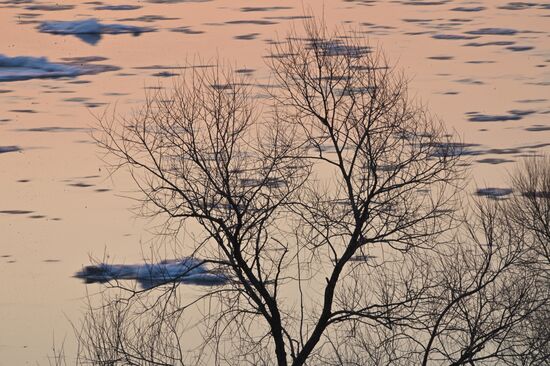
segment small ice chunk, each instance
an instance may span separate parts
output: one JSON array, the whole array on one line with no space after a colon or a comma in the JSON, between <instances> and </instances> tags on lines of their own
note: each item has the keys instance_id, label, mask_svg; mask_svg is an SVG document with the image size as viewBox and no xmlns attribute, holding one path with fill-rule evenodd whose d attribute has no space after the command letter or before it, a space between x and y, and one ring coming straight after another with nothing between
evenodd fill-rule
<instances>
[{"instance_id":1,"label":"small ice chunk","mask_svg":"<svg viewBox=\"0 0 550 366\"><path fill-rule=\"evenodd\" d=\"M94 45L100 40L102 34L118 34L129 33L136 36L142 33L155 31L155 29L150 27L143 27L119 24L103 24L94 18L72 21L47 21L40 24L38 28L41 32L62 35L74 35L87 43Z\"/></svg>"}]
</instances>

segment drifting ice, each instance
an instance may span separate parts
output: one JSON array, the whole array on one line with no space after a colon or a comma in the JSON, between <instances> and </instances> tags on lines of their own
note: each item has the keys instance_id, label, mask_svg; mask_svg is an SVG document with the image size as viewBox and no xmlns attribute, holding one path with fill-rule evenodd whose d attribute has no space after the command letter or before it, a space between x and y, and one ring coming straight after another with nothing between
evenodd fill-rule
<instances>
[{"instance_id":1,"label":"drifting ice","mask_svg":"<svg viewBox=\"0 0 550 366\"><path fill-rule=\"evenodd\" d=\"M138 35L145 32L151 32L155 29L148 27L142 27L118 24L103 24L93 17L89 19L72 21L47 21L42 23L38 28L41 32L62 35L74 35L86 42L93 45L97 43L101 38L101 34L118 34L129 33L137 36Z\"/></svg>"},{"instance_id":2,"label":"drifting ice","mask_svg":"<svg viewBox=\"0 0 550 366\"><path fill-rule=\"evenodd\" d=\"M67 77L77 76L85 73L84 71L76 67L64 64L51 63L44 57L25 57L27 56L11 57L5 56L0 54L0 81L9 81L24 80L36 78L44 78Z\"/></svg>"},{"instance_id":3,"label":"drifting ice","mask_svg":"<svg viewBox=\"0 0 550 366\"><path fill-rule=\"evenodd\" d=\"M229 278L223 274L210 271L203 262L195 258L187 257L180 260L166 261L153 264L120 265L103 263L96 265L85 266L82 270L76 273L75 277L83 279L87 283L105 283L114 280L135 280L145 289L168 283L179 283L208 286L222 285L228 282Z\"/></svg>"}]
</instances>

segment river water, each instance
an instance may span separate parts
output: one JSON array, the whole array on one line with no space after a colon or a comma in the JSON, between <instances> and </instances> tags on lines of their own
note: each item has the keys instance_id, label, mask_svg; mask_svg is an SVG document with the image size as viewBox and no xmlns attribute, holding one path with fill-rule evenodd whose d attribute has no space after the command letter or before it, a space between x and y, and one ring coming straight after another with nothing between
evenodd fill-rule
<instances>
[{"instance_id":1,"label":"river water","mask_svg":"<svg viewBox=\"0 0 550 366\"><path fill-rule=\"evenodd\" d=\"M264 60L271 40L283 35L303 13L323 14L329 24L344 24L363 31L373 45L381 45L391 60L399 64L411 79L411 91L467 145L473 183L485 187L506 187L506 172L523 156L550 151L550 3L536 0L521 4L502 1L327 0L323 1L198 1L181 0L58 2L1 0L0 11L0 365L46 364L51 345L72 337L70 321L78 322L87 294L102 290L96 285L87 287L71 276L92 258L122 263L141 262L158 243L152 229L155 224L128 211L133 204L127 197L135 188L122 176L110 177L90 136L98 117L109 107L122 116L141 103L147 90L169 84L178 67L189 62L207 64L218 58L238 67L256 70L252 75L262 82L268 77ZM81 26L103 34L71 35Z\"/></svg>"}]
</instances>

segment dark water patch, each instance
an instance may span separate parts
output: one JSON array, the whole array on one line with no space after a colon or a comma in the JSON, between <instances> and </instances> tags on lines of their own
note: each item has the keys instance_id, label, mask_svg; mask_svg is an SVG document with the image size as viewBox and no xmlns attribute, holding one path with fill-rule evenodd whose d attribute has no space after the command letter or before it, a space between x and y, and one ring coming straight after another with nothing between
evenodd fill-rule
<instances>
[{"instance_id":1,"label":"dark water patch","mask_svg":"<svg viewBox=\"0 0 550 366\"><path fill-rule=\"evenodd\" d=\"M290 15L288 16L269 16L263 17L263 19L274 20L302 20L314 18L312 16L298 15Z\"/></svg>"},{"instance_id":2,"label":"dark water patch","mask_svg":"<svg viewBox=\"0 0 550 366\"><path fill-rule=\"evenodd\" d=\"M364 262L372 260L377 258L377 256L369 255L357 255L350 258L350 261L359 262Z\"/></svg>"},{"instance_id":3,"label":"dark water patch","mask_svg":"<svg viewBox=\"0 0 550 366\"><path fill-rule=\"evenodd\" d=\"M124 96L129 95L129 93L115 92L107 92L102 94L105 96Z\"/></svg>"},{"instance_id":4,"label":"dark water patch","mask_svg":"<svg viewBox=\"0 0 550 366\"><path fill-rule=\"evenodd\" d=\"M533 126L525 128L526 131L535 132L539 132L550 131L550 126L544 125L533 125Z\"/></svg>"},{"instance_id":5,"label":"dark water patch","mask_svg":"<svg viewBox=\"0 0 550 366\"><path fill-rule=\"evenodd\" d=\"M30 114L39 113L35 110L31 109L12 109L14 110L9 110L9 112L18 113L26 113Z\"/></svg>"},{"instance_id":6,"label":"dark water patch","mask_svg":"<svg viewBox=\"0 0 550 366\"><path fill-rule=\"evenodd\" d=\"M127 11L136 10L142 8L142 6L136 5L99 5L94 8L94 10L98 10L119 11Z\"/></svg>"},{"instance_id":7,"label":"dark water patch","mask_svg":"<svg viewBox=\"0 0 550 366\"><path fill-rule=\"evenodd\" d=\"M436 148L436 149L432 155L435 157L451 156L472 155L477 155L476 150L472 149L481 146L480 144L470 143L435 143L430 145Z\"/></svg>"},{"instance_id":8,"label":"dark water patch","mask_svg":"<svg viewBox=\"0 0 550 366\"><path fill-rule=\"evenodd\" d=\"M451 11L464 12L479 12L487 9L485 8L487 7L481 6L473 7L461 6L459 7L458 7L450 9Z\"/></svg>"},{"instance_id":9,"label":"dark water patch","mask_svg":"<svg viewBox=\"0 0 550 366\"><path fill-rule=\"evenodd\" d=\"M34 213L34 211L22 210L0 210L0 214L17 215L26 215Z\"/></svg>"},{"instance_id":10,"label":"dark water patch","mask_svg":"<svg viewBox=\"0 0 550 366\"><path fill-rule=\"evenodd\" d=\"M245 25L249 24L254 25L274 25L279 23L269 20L234 20L232 21L226 21L225 24L236 25Z\"/></svg>"},{"instance_id":11,"label":"dark water patch","mask_svg":"<svg viewBox=\"0 0 550 366\"><path fill-rule=\"evenodd\" d=\"M160 77L165 78L177 76L180 74L176 73L175 73L167 71L160 71L162 72L158 72L151 75L155 77Z\"/></svg>"},{"instance_id":12,"label":"dark water patch","mask_svg":"<svg viewBox=\"0 0 550 366\"><path fill-rule=\"evenodd\" d=\"M547 199L550 198L550 192L548 191L528 191L526 192L522 192L522 195L529 198L543 198Z\"/></svg>"},{"instance_id":13,"label":"dark water patch","mask_svg":"<svg viewBox=\"0 0 550 366\"><path fill-rule=\"evenodd\" d=\"M66 83L73 84L87 84L92 82L88 80L75 80L73 81L69 81Z\"/></svg>"},{"instance_id":14,"label":"dark water patch","mask_svg":"<svg viewBox=\"0 0 550 366\"><path fill-rule=\"evenodd\" d=\"M118 21L126 21L143 22L150 23L159 21L178 20L181 18L173 17L167 17L160 15L145 15L141 16L132 18L128 18L118 19Z\"/></svg>"},{"instance_id":15,"label":"dark water patch","mask_svg":"<svg viewBox=\"0 0 550 366\"><path fill-rule=\"evenodd\" d=\"M216 66L213 64L200 64L198 65L183 66L165 65L155 65L141 66L133 67L133 69L144 70L181 70L197 68L210 68Z\"/></svg>"},{"instance_id":16,"label":"dark water patch","mask_svg":"<svg viewBox=\"0 0 550 366\"><path fill-rule=\"evenodd\" d=\"M443 92L439 93L439 94L446 95L456 95L461 94L457 91L447 91Z\"/></svg>"},{"instance_id":17,"label":"dark water patch","mask_svg":"<svg viewBox=\"0 0 550 366\"><path fill-rule=\"evenodd\" d=\"M88 108L96 108L107 105L109 103L99 102L90 102L83 104Z\"/></svg>"},{"instance_id":18,"label":"dark water patch","mask_svg":"<svg viewBox=\"0 0 550 366\"><path fill-rule=\"evenodd\" d=\"M58 259L46 259L44 260L43 261L43 262L48 263L57 263L61 261Z\"/></svg>"},{"instance_id":19,"label":"dark water patch","mask_svg":"<svg viewBox=\"0 0 550 366\"><path fill-rule=\"evenodd\" d=\"M30 179L20 179L15 182L22 183L27 183L31 181Z\"/></svg>"},{"instance_id":20,"label":"dark water patch","mask_svg":"<svg viewBox=\"0 0 550 366\"><path fill-rule=\"evenodd\" d=\"M13 90L5 89L0 89L0 94L10 93L14 91Z\"/></svg>"},{"instance_id":21,"label":"dark water patch","mask_svg":"<svg viewBox=\"0 0 550 366\"><path fill-rule=\"evenodd\" d=\"M55 217L50 220L54 221L60 221L63 219L61 218Z\"/></svg>"},{"instance_id":22,"label":"dark water patch","mask_svg":"<svg viewBox=\"0 0 550 366\"><path fill-rule=\"evenodd\" d=\"M519 103L542 103L548 101L548 99L541 98L539 99L527 99L517 100L514 102Z\"/></svg>"},{"instance_id":23,"label":"dark water patch","mask_svg":"<svg viewBox=\"0 0 550 366\"><path fill-rule=\"evenodd\" d=\"M91 99L90 98L80 97L73 97L69 98L63 99L63 101L68 102L82 103L87 101Z\"/></svg>"},{"instance_id":24,"label":"dark water patch","mask_svg":"<svg viewBox=\"0 0 550 366\"><path fill-rule=\"evenodd\" d=\"M246 34L234 36L235 39L240 40L253 40L257 38L260 34L261 33L248 33L250 34Z\"/></svg>"},{"instance_id":25,"label":"dark water patch","mask_svg":"<svg viewBox=\"0 0 550 366\"><path fill-rule=\"evenodd\" d=\"M495 122L514 121L521 120L523 116L515 114L503 115L495 115L477 114L478 113L474 114L470 117L467 119L471 122Z\"/></svg>"},{"instance_id":26,"label":"dark water patch","mask_svg":"<svg viewBox=\"0 0 550 366\"><path fill-rule=\"evenodd\" d=\"M49 126L47 127L40 127L21 129L17 129L14 131L21 132L42 132L53 133L74 132L89 132L92 130L88 128L65 127L52 126Z\"/></svg>"},{"instance_id":27,"label":"dark water patch","mask_svg":"<svg viewBox=\"0 0 550 366\"><path fill-rule=\"evenodd\" d=\"M42 219L46 217L45 215L31 215L27 217L30 217L28 218L35 219Z\"/></svg>"},{"instance_id":28,"label":"dark water patch","mask_svg":"<svg viewBox=\"0 0 550 366\"><path fill-rule=\"evenodd\" d=\"M45 90L47 91L43 91L43 93L50 94L72 94L76 93L76 91L70 90Z\"/></svg>"},{"instance_id":29,"label":"dark water patch","mask_svg":"<svg viewBox=\"0 0 550 366\"><path fill-rule=\"evenodd\" d=\"M519 148L526 149L537 149L546 147L550 146L550 143L539 143L541 144L529 145L522 146Z\"/></svg>"},{"instance_id":30,"label":"dark water patch","mask_svg":"<svg viewBox=\"0 0 550 366\"><path fill-rule=\"evenodd\" d=\"M483 154L505 155L509 155L518 154L522 153L522 149L523 148L520 147L516 148L497 148L489 149L485 151L480 151L480 155Z\"/></svg>"},{"instance_id":31,"label":"dark water patch","mask_svg":"<svg viewBox=\"0 0 550 366\"><path fill-rule=\"evenodd\" d=\"M99 62L106 61L109 59L108 58L101 56L84 56L82 57L65 57L60 60L62 60L68 62L72 64L86 64L94 62Z\"/></svg>"},{"instance_id":32,"label":"dark water patch","mask_svg":"<svg viewBox=\"0 0 550 366\"><path fill-rule=\"evenodd\" d=\"M18 152L23 150L20 147L16 146L0 146L0 154L14 152Z\"/></svg>"},{"instance_id":33,"label":"dark water patch","mask_svg":"<svg viewBox=\"0 0 550 366\"><path fill-rule=\"evenodd\" d=\"M329 56L338 56L340 55L354 57L360 57L367 54L372 53L372 48L368 46L360 46L350 45L346 44L343 40L339 39L328 40L318 39L311 39L307 41L307 48L312 49L318 49L323 50L324 53ZM282 57L284 55L275 55L278 57Z\"/></svg>"},{"instance_id":34,"label":"dark water patch","mask_svg":"<svg viewBox=\"0 0 550 366\"><path fill-rule=\"evenodd\" d=\"M538 8L545 9L548 4L542 4L531 2L511 2L504 5L502 5L498 6L498 9L509 10L515 11L518 10L524 10L534 8Z\"/></svg>"},{"instance_id":35,"label":"dark water patch","mask_svg":"<svg viewBox=\"0 0 550 366\"><path fill-rule=\"evenodd\" d=\"M495 165L506 163L514 162L514 160L503 159L499 158L484 158L486 159L475 160L479 163Z\"/></svg>"},{"instance_id":36,"label":"dark water patch","mask_svg":"<svg viewBox=\"0 0 550 366\"><path fill-rule=\"evenodd\" d=\"M86 188L94 186L95 185L87 183L81 182L76 182L74 183L69 183L68 186L82 188Z\"/></svg>"},{"instance_id":37,"label":"dark water patch","mask_svg":"<svg viewBox=\"0 0 550 366\"><path fill-rule=\"evenodd\" d=\"M489 188L485 188L477 189L475 193L475 194L479 196L483 196L493 198L502 198L507 196L514 192L513 191L513 190L509 188L503 188L487 187Z\"/></svg>"},{"instance_id":38,"label":"dark water patch","mask_svg":"<svg viewBox=\"0 0 550 366\"><path fill-rule=\"evenodd\" d=\"M465 79L461 79L455 80L455 82L472 85L483 85L484 83L484 82L479 80L468 78L463 78Z\"/></svg>"},{"instance_id":39,"label":"dark water patch","mask_svg":"<svg viewBox=\"0 0 550 366\"><path fill-rule=\"evenodd\" d=\"M2 0L4 1L0 1L0 4L3 5L14 5L29 4L34 2L34 0Z\"/></svg>"},{"instance_id":40,"label":"dark water patch","mask_svg":"<svg viewBox=\"0 0 550 366\"><path fill-rule=\"evenodd\" d=\"M370 27L372 29L376 29L389 30L396 29L396 27L383 25L379 25L370 23L362 23L362 25L366 25Z\"/></svg>"},{"instance_id":41,"label":"dark water patch","mask_svg":"<svg viewBox=\"0 0 550 366\"><path fill-rule=\"evenodd\" d=\"M479 38L478 36L473 36L454 34L435 34L431 36L433 37L432 38L440 40L469 40Z\"/></svg>"},{"instance_id":42,"label":"dark water patch","mask_svg":"<svg viewBox=\"0 0 550 366\"><path fill-rule=\"evenodd\" d=\"M477 30L469 31L468 31L464 33L475 35L507 35L505 36L514 35L520 32L519 31L515 29L509 28L495 28L489 27L491 28L482 28Z\"/></svg>"},{"instance_id":43,"label":"dark water patch","mask_svg":"<svg viewBox=\"0 0 550 366\"><path fill-rule=\"evenodd\" d=\"M93 191L100 193L106 192L110 191L110 189L104 188L98 188L100 189L96 189Z\"/></svg>"},{"instance_id":44,"label":"dark water patch","mask_svg":"<svg viewBox=\"0 0 550 366\"><path fill-rule=\"evenodd\" d=\"M250 6L246 7L241 7L240 10L242 12L267 12L281 10L288 10L293 9L292 7L284 6L271 6L259 7Z\"/></svg>"},{"instance_id":45,"label":"dark water patch","mask_svg":"<svg viewBox=\"0 0 550 366\"><path fill-rule=\"evenodd\" d=\"M528 110L512 109L514 110L509 110L508 113L519 116L525 116L533 114L537 112L536 110Z\"/></svg>"},{"instance_id":46,"label":"dark water patch","mask_svg":"<svg viewBox=\"0 0 550 366\"><path fill-rule=\"evenodd\" d=\"M12 120L8 118L2 118L4 119L0 119L0 123L4 123L9 122Z\"/></svg>"},{"instance_id":47,"label":"dark water patch","mask_svg":"<svg viewBox=\"0 0 550 366\"><path fill-rule=\"evenodd\" d=\"M427 57L428 59L435 60L443 60L441 61L448 60L452 60L455 58L452 56L447 56L444 55L440 56L433 56Z\"/></svg>"},{"instance_id":48,"label":"dark water patch","mask_svg":"<svg viewBox=\"0 0 550 366\"><path fill-rule=\"evenodd\" d=\"M179 27L170 29L170 31L193 35L198 34L202 34L206 32L198 30L193 30L191 27L187 26L181 26L183 27Z\"/></svg>"},{"instance_id":49,"label":"dark water patch","mask_svg":"<svg viewBox=\"0 0 550 366\"><path fill-rule=\"evenodd\" d=\"M38 18L38 17L42 16L42 14L32 13L20 13L16 16L19 18L30 19Z\"/></svg>"},{"instance_id":50,"label":"dark water patch","mask_svg":"<svg viewBox=\"0 0 550 366\"><path fill-rule=\"evenodd\" d=\"M168 4L187 3L198 3L209 2L213 0L147 0L148 3L161 4Z\"/></svg>"},{"instance_id":51,"label":"dark water patch","mask_svg":"<svg viewBox=\"0 0 550 366\"><path fill-rule=\"evenodd\" d=\"M404 21L402 22L413 23L430 23L436 21L443 20L440 18L435 19L429 18L405 18L400 20Z\"/></svg>"},{"instance_id":52,"label":"dark water patch","mask_svg":"<svg viewBox=\"0 0 550 366\"><path fill-rule=\"evenodd\" d=\"M74 8L75 7L74 5L62 4L36 4L34 5L26 6L25 8L26 10L37 11L57 11L70 10Z\"/></svg>"},{"instance_id":53,"label":"dark water patch","mask_svg":"<svg viewBox=\"0 0 550 366\"><path fill-rule=\"evenodd\" d=\"M535 48L536 47L530 46L508 46L510 47L506 47L506 49L511 51L518 52L522 52L531 50Z\"/></svg>"},{"instance_id":54,"label":"dark water patch","mask_svg":"<svg viewBox=\"0 0 550 366\"><path fill-rule=\"evenodd\" d=\"M240 69L236 69L235 71L236 73L245 74L251 74L255 72L257 70L253 69L246 68L242 68Z\"/></svg>"},{"instance_id":55,"label":"dark water patch","mask_svg":"<svg viewBox=\"0 0 550 366\"><path fill-rule=\"evenodd\" d=\"M473 42L465 44L464 45L464 46L471 47L477 47L496 46L507 46L515 44L515 42L513 41L494 41L490 42Z\"/></svg>"},{"instance_id":56,"label":"dark water patch","mask_svg":"<svg viewBox=\"0 0 550 366\"><path fill-rule=\"evenodd\" d=\"M399 1L401 4L406 5L425 6L431 6L442 5L446 4L452 0L431 1L419 0L409 0L407 1Z\"/></svg>"},{"instance_id":57,"label":"dark water patch","mask_svg":"<svg viewBox=\"0 0 550 366\"><path fill-rule=\"evenodd\" d=\"M466 61L466 63L471 64L491 64L495 63L495 61L489 60L468 60L470 61Z\"/></svg>"}]
</instances>

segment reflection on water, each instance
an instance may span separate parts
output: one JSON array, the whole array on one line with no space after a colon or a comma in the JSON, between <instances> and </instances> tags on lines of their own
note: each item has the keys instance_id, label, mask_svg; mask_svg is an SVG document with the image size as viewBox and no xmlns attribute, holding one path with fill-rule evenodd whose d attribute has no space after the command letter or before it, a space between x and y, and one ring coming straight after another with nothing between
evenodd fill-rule
<instances>
[{"instance_id":1,"label":"reflection on water","mask_svg":"<svg viewBox=\"0 0 550 366\"><path fill-rule=\"evenodd\" d=\"M45 362L53 332L62 336L73 334L65 318L78 319L85 289L71 277L73 270L106 252L112 256L109 261L142 262L154 245L154 234L145 229L157 224L137 219L128 209L133 203L123 197L132 195L134 187L121 177L114 183L103 167L89 133L106 105L115 106L121 115L143 102L145 91L162 89L160 78L176 76L187 63L208 67L217 56L235 63L242 74L253 74L260 84L268 82L264 58L268 45L304 15L302 1L280 1L258 5L257 1L212 1L158 0L99 3L4 0L0 2L0 101L0 231L2 235L0 276L12 279L3 282L0 298L0 365ZM460 136L463 143L456 147L472 157L473 176L480 186L497 187L470 191L475 194L503 197L508 193L503 173L520 157L548 151L550 134L548 90L550 83L550 52L548 40L550 7L544 2L398 1L332 1L304 3L320 14L323 7L329 22L357 27L376 45L380 45L413 79L413 91Z\"/></svg>"}]
</instances>

